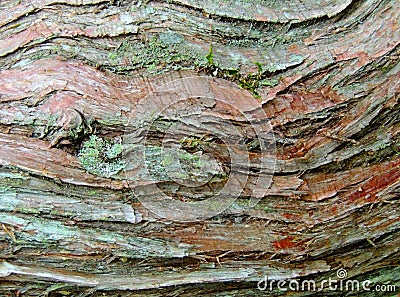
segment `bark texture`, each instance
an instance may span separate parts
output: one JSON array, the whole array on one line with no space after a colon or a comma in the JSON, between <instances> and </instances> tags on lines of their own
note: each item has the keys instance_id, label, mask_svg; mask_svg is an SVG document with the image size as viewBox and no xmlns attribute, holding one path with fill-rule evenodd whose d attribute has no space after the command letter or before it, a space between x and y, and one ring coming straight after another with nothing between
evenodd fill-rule
<instances>
[{"instance_id":1,"label":"bark texture","mask_svg":"<svg viewBox=\"0 0 400 297\"><path fill-rule=\"evenodd\" d=\"M0 1L0 296L320 296L321 292L260 291L256 285L266 275L275 280L337 278L337 269L346 269L348 279L398 286L393 292L362 291L325 291L323 296L396 296L400 283L399 253L400 239L400 145L399 80L400 6L397 0L324 1L224 0L115 1L91 0Z\"/></svg>"}]
</instances>

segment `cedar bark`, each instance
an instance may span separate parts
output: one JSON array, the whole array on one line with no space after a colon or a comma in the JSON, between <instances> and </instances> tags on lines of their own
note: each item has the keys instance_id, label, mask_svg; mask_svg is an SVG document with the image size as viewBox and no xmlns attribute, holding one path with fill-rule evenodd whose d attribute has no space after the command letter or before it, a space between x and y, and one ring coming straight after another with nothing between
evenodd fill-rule
<instances>
[{"instance_id":1,"label":"cedar bark","mask_svg":"<svg viewBox=\"0 0 400 297\"><path fill-rule=\"evenodd\" d=\"M400 4L395 0L326 1L196 0L145 1L61 0L8 0L0 2L0 258L0 296L320 296L321 292L261 291L256 286L265 275L276 280L324 280L337 277L337 269L346 269L348 279L397 286L392 292L365 291L361 292L325 291L323 295L396 296L400 283L399 253L400 239L399 193L400 189L399 102ZM191 205L218 195L215 208L192 209ZM90 140L94 148L113 154L88 159ZM179 145L180 149L162 154L160 148L170 148L166 143Z\"/></svg>"}]
</instances>

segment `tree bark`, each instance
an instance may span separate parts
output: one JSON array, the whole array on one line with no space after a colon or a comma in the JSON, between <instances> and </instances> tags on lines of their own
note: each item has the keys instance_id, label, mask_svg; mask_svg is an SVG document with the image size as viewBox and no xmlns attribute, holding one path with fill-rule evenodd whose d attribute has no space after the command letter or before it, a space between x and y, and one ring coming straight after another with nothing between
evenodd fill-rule
<instances>
[{"instance_id":1,"label":"tree bark","mask_svg":"<svg viewBox=\"0 0 400 297\"><path fill-rule=\"evenodd\" d=\"M400 283L399 253L400 239L399 193L400 189L399 100L400 6L397 0L330 1L194 0L149 1L57 0L7 1L0 2L0 248L0 296L320 296L317 290L289 290L288 281L314 280L318 286L327 279L370 281L370 291L334 290L324 289L323 296L396 296ZM279 280L286 281L286 291L276 286ZM376 285L386 285L386 292L378 291Z\"/></svg>"}]
</instances>

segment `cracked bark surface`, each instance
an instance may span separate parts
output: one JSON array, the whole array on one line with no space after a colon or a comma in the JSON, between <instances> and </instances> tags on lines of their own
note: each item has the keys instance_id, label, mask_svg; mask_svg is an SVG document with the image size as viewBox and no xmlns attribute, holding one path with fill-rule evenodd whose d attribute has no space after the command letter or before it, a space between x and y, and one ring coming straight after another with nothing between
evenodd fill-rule
<instances>
[{"instance_id":1,"label":"cracked bark surface","mask_svg":"<svg viewBox=\"0 0 400 297\"><path fill-rule=\"evenodd\" d=\"M320 296L321 292L259 291L256 284L266 274L272 279L311 279L318 281L335 277L339 267L347 270L349 280L370 280L374 284L400 285L399 253L400 239L399 193L400 189L399 98L400 4L396 1L265 1L261 0L221 1L103 1L99 0L27 1L0 2L0 258L0 295L6 296L208 296ZM243 189L222 213L194 222L169 221L171 210L163 210L164 219L150 210L143 203L149 196L162 206L170 202L162 193L184 205L211 197L225 186L231 175L235 176L232 187ZM118 143L129 137L130 152L124 156L125 170L106 176L96 175L84 166L79 154L92 134ZM228 169L232 163L226 145L218 139L218 134L232 140L239 131L245 143L234 148L237 156L248 156L249 168ZM269 145L268 170L260 170L262 147L254 128L267 121L273 131L263 138ZM171 176L164 164L175 164L177 160L196 176ZM159 154L163 141L182 145L178 156ZM397 292L364 291L362 296L395 296ZM325 291L324 296L344 295L355 296L361 293ZM136 156L147 144L148 164ZM212 155L219 165L205 167L212 159L200 159L205 155ZM166 110L160 118L152 119L153 113ZM260 199L254 207L248 207L251 199ZM187 180L197 184L196 188L185 184ZM176 100L181 97L189 100L178 104ZM150 126L141 125L148 120L152 121Z\"/></svg>"}]
</instances>

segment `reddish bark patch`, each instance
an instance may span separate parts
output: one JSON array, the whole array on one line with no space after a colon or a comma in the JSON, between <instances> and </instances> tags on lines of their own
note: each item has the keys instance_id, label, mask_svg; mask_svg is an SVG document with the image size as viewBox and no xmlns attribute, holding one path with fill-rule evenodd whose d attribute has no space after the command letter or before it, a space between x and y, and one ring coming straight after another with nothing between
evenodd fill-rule
<instances>
[{"instance_id":1,"label":"reddish bark patch","mask_svg":"<svg viewBox=\"0 0 400 297\"><path fill-rule=\"evenodd\" d=\"M400 179L400 172L399 168L400 164L400 159L398 159L397 162L393 162L392 164L388 164L390 167L394 166L395 167L385 173L385 170L378 170L374 176L362 183L358 189L348 196L348 199L352 201L362 198L370 202L376 201L376 196L378 191L383 189L396 182Z\"/></svg>"},{"instance_id":2,"label":"reddish bark patch","mask_svg":"<svg viewBox=\"0 0 400 297\"><path fill-rule=\"evenodd\" d=\"M299 116L297 115L320 111L324 109L347 100L344 96L340 95L336 90L332 90L330 86L325 86L315 90L309 91L305 89L295 88L292 93L279 96L272 100L267 102L264 106L264 109L268 117L272 117L277 119L281 119L281 122L286 122Z\"/></svg>"},{"instance_id":3,"label":"reddish bark patch","mask_svg":"<svg viewBox=\"0 0 400 297\"><path fill-rule=\"evenodd\" d=\"M287 237L278 241L274 241L273 244L274 248L277 249L289 249L294 247L298 244L294 241L294 238L289 236L290 237Z\"/></svg>"}]
</instances>

